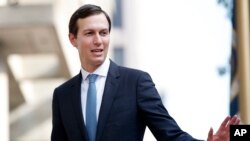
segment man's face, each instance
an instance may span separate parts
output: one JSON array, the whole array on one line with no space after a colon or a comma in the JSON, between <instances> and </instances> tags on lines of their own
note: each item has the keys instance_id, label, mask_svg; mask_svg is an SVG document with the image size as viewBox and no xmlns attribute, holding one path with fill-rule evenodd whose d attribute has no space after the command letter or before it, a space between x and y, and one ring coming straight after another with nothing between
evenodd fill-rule
<instances>
[{"instance_id":1,"label":"man's face","mask_svg":"<svg viewBox=\"0 0 250 141\"><path fill-rule=\"evenodd\" d=\"M69 34L69 38L73 46L75 46L78 50L82 67L88 72L92 72L103 63L107 55L109 44L109 24L104 14L100 13L102 14L94 15L90 16L83 19L78 19L77 23L78 29L77 35L76 37L71 33Z\"/></svg>"}]
</instances>

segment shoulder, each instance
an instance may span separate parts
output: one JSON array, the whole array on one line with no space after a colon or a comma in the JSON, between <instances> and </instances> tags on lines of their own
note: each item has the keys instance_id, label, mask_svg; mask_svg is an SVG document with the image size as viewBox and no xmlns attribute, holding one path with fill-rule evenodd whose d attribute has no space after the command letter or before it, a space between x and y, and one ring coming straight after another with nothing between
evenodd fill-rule
<instances>
[{"instance_id":1,"label":"shoulder","mask_svg":"<svg viewBox=\"0 0 250 141\"><path fill-rule=\"evenodd\" d=\"M111 68L113 68L110 70L118 70L120 76L124 78L124 77L126 78L133 79L137 79L147 77L151 78L149 73L145 71L142 70L129 67L120 66L115 64L115 63L112 62L111 64Z\"/></svg>"},{"instance_id":2,"label":"shoulder","mask_svg":"<svg viewBox=\"0 0 250 141\"><path fill-rule=\"evenodd\" d=\"M119 70L120 73L126 73L135 74L148 73L142 70L129 67L122 66L117 64L111 60L110 61L110 67L109 71L114 71Z\"/></svg>"},{"instance_id":3,"label":"shoulder","mask_svg":"<svg viewBox=\"0 0 250 141\"><path fill-rule=\"evenodd\" d=\"M64 90L79 84L81 83L81 73L80 73L76 75L63 83L54 89L65 91Z\"/></svg>"},{"instance_id":4,"label":"shoulder","mask_svg":"<svg viewBox=\"0 0 250 141\"><path fill-rule=\"evenodd\" d=\"M148 73L142 70L133 68L120 66L119 69L121 73L127 73L131 75L137 75L148 74Z\"/></svg>"}]
</instances>

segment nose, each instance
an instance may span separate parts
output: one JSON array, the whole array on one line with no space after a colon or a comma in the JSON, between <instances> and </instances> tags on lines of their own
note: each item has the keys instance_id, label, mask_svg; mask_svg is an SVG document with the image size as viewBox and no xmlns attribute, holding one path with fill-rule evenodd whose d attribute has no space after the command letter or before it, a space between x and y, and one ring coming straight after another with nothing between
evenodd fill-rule
<instances>
[{"instance_id":1,"label":"nose","mask_svg":"<svg viewBox=\"0 0 250 141\"><path fill-rule=\"evenodd\" d=\"M101 44L101 40L102 42L101 37L99 34L96 34L94 37L94 44L98 44L97 45Z\"/></svg>"}]
</instances>

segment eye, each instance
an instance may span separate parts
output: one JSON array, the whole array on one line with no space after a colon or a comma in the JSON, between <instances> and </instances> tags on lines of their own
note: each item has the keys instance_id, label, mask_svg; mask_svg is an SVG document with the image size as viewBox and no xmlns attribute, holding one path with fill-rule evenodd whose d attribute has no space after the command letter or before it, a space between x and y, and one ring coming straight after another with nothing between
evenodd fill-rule
<instances>
[{"instance_id":1,"label":"eye","mask_svg":"<svg viewBox=\"0 0 250 141\"><path fill-rule=\"evenodd\" d=\"M83 35L90 36L94 33L92 32L87 32Z\"/></svg>"},{"instance_id":2,"label":"eye","mask_svg":"<svg viewBox=\"0 0 250 141\"><path fill-rule=\"evenodd\" d=\"M100 34L101 36L105 36L109 34L109 32L107 31L101 31Z\"/></svg>"}]
</instances>

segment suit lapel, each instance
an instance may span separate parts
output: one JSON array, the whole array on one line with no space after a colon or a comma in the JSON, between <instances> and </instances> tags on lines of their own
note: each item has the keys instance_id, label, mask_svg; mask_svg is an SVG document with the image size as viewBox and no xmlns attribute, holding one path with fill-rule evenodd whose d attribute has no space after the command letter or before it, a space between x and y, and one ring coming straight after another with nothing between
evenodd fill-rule
<instances>
[{"instance_id":1,"label":"suit lapel","mask_svg":"<svg viewBox=\"0 0 250 141\"><path fill-rule=\"evenodd\" d=\"M110 65L109 70L107 77L104 91L102 101L100 110L99 115L97 129L96 141L100 141L106 121L109 115L109 112L111 107L117 90L119 83L119 73L118 66L114 63L111 61Z\"/></svg>"},{"instance_id":2,"label":"suit lapel","mask_svg":"<svg viewBox=\"0 0 250 141\"><path fill-rule=\"evenodd\" d=\"M78 121L78 125L80 129L84 139L87 140L88 137L86 128L84 122L82 110L81 101L81 86L82 76L80 72L76 77L75 81L72 85L71 87L72 89L72 94L73 94L72 98L72 102L76 117L77 121Z\"/></svg>"}]
</instances>

